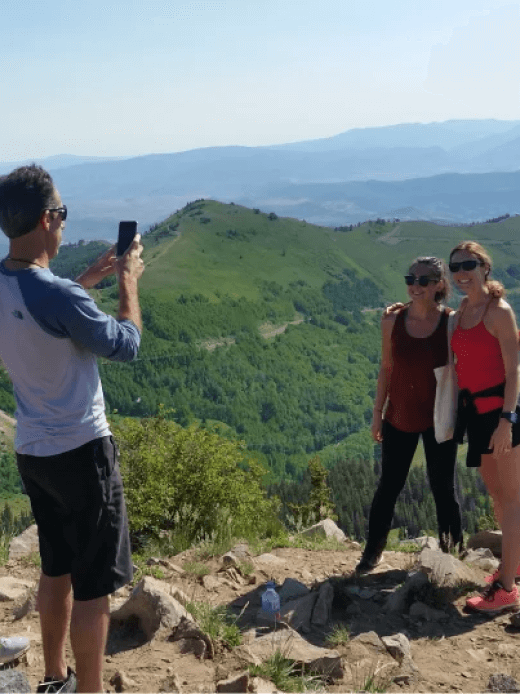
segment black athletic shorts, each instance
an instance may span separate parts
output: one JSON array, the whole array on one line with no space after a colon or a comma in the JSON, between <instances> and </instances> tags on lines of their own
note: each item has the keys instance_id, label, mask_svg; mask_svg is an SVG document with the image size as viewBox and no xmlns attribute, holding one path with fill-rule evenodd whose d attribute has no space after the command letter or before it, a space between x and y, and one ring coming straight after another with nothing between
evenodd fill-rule
<instances>
[{"instance_id":1,"label":"black athletic shorts","mask_svg":"<svg viewBox=\"0 0 520 694\"><path fill-rule=\"evenodd\" d=\"M89 442L78 448L56 455L46 457L17 454L18 469L30 501L38 529L43 575L54 577L70 574L75 600L85 601L111 594L132 579L133 574L128 525L116 445L110 435Z\"/></svg>"},{"instance_id":2,"label":"black athletic shorts","mask_svg":"<svg viewBox=\"0 0 520 694\"><path fill-rule=\"evenodd\" d=\"M466 463L468 467L480 467L481 462L480 458L482 454L488 454L494 452L489 447L491 437L500 422L500 415L503 408L499 408L486 413L474 415L468 418L467 428L468 450ZM512 446L515 447L520 444L520 407L517 406L516 412L519 416L519 420L516 424L512 425Z\"/></svg>"}]
</instances>

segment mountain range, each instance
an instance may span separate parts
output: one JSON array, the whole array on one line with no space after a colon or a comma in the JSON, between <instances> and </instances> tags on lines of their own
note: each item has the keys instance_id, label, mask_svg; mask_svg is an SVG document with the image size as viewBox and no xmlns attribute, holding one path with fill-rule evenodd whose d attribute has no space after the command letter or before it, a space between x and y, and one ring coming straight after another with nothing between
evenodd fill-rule
<instances>
[{"instance_id":1,"label":"mountain range","mask_svg":"<svg viewBox=\"0 0 520 694\"><path fill-rule=\"evenodd\" d=\"M191 200L205 198L238 203L328 226L341 226L379 217L388 218L438 220L449 222L481 221L516 211L520 188L520 121L476 120L454 120L441 123L407 124L375 128L353 129L329 138L261 147L232 146L205 148L167 154L152 154L129 158L105 158L62 155L36 160L51 171L64 200L69 206L68 240L101 238L115 239L118 219L138 219L143 229L160 221ZM22 162L0 162L0 174L10 170Z\"/></svg>"}]
</instances>

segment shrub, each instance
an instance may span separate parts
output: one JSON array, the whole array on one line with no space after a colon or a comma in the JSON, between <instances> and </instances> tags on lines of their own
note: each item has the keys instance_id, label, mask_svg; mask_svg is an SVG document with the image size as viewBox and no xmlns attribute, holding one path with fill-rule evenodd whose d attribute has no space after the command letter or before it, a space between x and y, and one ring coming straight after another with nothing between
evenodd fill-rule
<instances>
[{"instance_id":1,"label":"shrub","mask_svg":"<svg viewBox=\"0 0 520 694\"><path fill-rule=\"evenodd\" d=\"M223 530L231 537L258 537L276 525L276 501L268 500L261 483L265 471L257 462L249 460L245 469L245 449L242 442L225 439L214 432L198 428L195 424L184 429L161 413L157 416L139 420L128 418L112 424L113 430L121 449L121 469L124 481L131 534L134 546L143 539L158 538L166 531L179 531L187 548L195 542L210 539Z\"/></svg>"}]
</instances>

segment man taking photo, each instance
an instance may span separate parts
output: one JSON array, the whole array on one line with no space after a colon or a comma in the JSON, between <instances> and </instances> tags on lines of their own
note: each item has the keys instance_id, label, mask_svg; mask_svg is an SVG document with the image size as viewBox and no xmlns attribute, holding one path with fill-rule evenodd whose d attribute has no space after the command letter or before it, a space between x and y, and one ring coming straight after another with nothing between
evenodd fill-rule
<instances>
[{"instance_id":1,"label":"man taking photo","mask_svg":"<svg viewBox=\"0 0 520 694\"><path fill-rule=\"evenodd\" d=\"M17 426L15 445L19 470L38 526L42 570L38 597L45 667L44 680L37 689L43 692L103 692L102 665L109 622L109 595L133 578L127 518L115 444L106 419L104 400L96 359L100 356L117 361L131 361L139 350L142 326L137 283L143 271L142 246L138 235L124 256L116 259L112 248L74 282L54 276L48 265L58 252L68 211L48 173L38 165L21 167L0 178L0 226L10 241L9 255L0 264L0 356L14 384ZM85 290L115 272L119 282L119 312L117 320L101 311ZM65 646L68 628L76 663L76 674L66 665Z\"/></svg>"}]
</instances>

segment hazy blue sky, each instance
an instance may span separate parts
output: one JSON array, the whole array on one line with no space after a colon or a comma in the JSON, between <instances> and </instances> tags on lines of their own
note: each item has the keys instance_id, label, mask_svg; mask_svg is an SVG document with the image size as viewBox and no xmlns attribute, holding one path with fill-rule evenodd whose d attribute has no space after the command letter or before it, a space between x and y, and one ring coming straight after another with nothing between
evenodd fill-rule
<instances>
[{"instance_id":1,"label":"hazy blue sky","mask_svg":"<svg viewBox=\"0 0 520 694\"><path fill-rule=\"evenodd\" d=\"M173 151L225 144L258 145L325 137L356 127L465 118L520 119L519 4L497 0L203 0L199 2L148 0L2 0L0 14L0 162L56 154L125 155Z\"/></svg>"}]
</instances>

